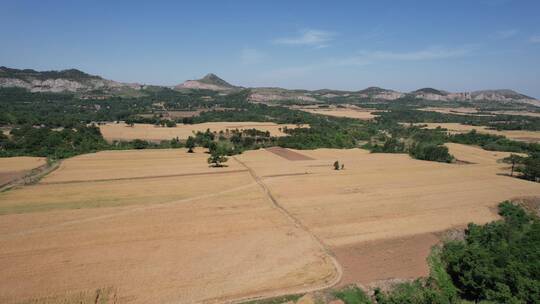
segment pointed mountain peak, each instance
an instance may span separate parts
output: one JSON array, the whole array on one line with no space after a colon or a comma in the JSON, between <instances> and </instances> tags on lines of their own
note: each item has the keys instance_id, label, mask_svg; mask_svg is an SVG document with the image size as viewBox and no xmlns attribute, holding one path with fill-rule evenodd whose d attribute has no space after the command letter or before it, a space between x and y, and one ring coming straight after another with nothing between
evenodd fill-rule
<instances>
[{"instance_id":1,"label":"pointed mountain peak","mask_svg":"<svg viewBox=\"0 0 540 304\"><path fill-rule=\"evenodd\" d=\"M229 88L235 87L216 75L212 73L210 73L206 75L201 79L197 81L207 84L219 86L224 87L231 87Z\"/></svg>"}]
</instances>

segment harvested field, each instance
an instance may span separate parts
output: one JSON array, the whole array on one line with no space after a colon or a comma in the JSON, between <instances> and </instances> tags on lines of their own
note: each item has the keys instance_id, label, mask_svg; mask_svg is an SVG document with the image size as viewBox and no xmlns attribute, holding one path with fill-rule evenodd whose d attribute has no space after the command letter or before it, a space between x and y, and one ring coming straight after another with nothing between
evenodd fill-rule
<instances>
[{"instance_id":1,"label":"harvested field","mask_svg":"<svg viewBox=\"0 0 540 304\"><path fill-rule=\"evenodd\" d=\"M533 117L540 117L540 112L519 111L518 111L492 111L491 113L495 114L512 115L528 116Z\"/></svg>"},{"instance_id":2,"label":"harvested field","mask_svg":"<svg viewBox=\"0 0 540 304\"><path fill-rule=\"evenodd\" d=\"M346 286L350 284L360 283L366 286L378 281L396 278L405 279L412 279L429 275L429 267L426 260L431 251L431 248L439 242L439 238L433 234L429 233L394 239L384 239L337 247L333 249L337 259L341 263L344 270L344 276L340 282L340 286Z\"/></svg>"},{"instance_id":3,"label":"harvested field","mask_svg":"<svg viewBox=\"0 0 540 304\"><path fill-rule=\"evenodd\" d=\"M376 117L376 114L372 114L376 111L375 110L365 109L357 107L337 108L312 108L307 107L303 108L298 108L301 110L310 113L315 114L319 114L338 117L343 117L354 118L364 120L368 120Z\"/></svg>"},{"instance_id":4,"label":"harvested field","mask_svg":"<svg viewBox=\"0 0 540 304\"><path fill-rule=\"evenodd\" d=\"M41 157L11 157L7 158L0 158L0 186L7 184L16 179L20 178L24 176L31 170L39 167L46 164L46 159Z\"/></svg>"},{"instance_id":5,"label":"harvested field","mask_svg":"<svg viewBox=\"0 0 540 304\"><path fill-rule=\"evenodd\" d=\"M436 112L444 114L464 115L483 116L494 116L488 113L479 113L477 109L476 108L462 107L425 107L427 108L422 108L418 110L425 111Z\"/></svg>"},{"instance_id":6,"label":"harvested field","mask_svg":"<svg viewBox=\"0 0 540 304\"><path fill-rule=\"evenodd\" d=\"M464 115L481 116L509 115L527 116L534 117L540 117L540 112L520 111L499 111L479 112L476 108L466 107L427 107L418 110L424 111L428 111L441 113L446 114Z\"/></svg>"},{"instance_id":7,"label":"harvested field","mask_svg":"<svg viewBox=\"0 0 540 304\"><path fill-rule=\"evenodd\" d=\"M172 128L155 126L151 124L135 124L132 128L123 123L110 123L99 126L104 138L111 143L113 140L124 141L139 139L156 142L163 140L170 140L177 137L181 139L185 139L198 131L204 132L208 129L217 132L221 131L238 129L257 129L263 131L269 131L272 136L283 136L286 134L279 130L285 127L294 129L297 125L287 124L280 124L261 122L209 122L209 123L178 125Z\"/></svg>"},{"instance_id":8,"label":"harvested field","mask_svg":"<svg viewBox=\"0 0 540 304\"><path fill-rule=\"evenodd\" d=\"M474 164L467 165L446 164L415 160L404 154L372 154L360 149L343 150L325 149L298 151L314 159L310 161L292 162L266 151L247 152L239 157L261 177L277 201L335 252L338 260L344 266L344 280L355 278L363 282L424 273L426 268L396 269L389 267L381 273L371 272L359 277L347 271L357 271L348 258L341 258L339 252L349 252L351 247L368 252L361 247L382 240L400 240L463 226L470 222L483 223L496 219L497 215L492 209L503 200L525 195L540 196L540 184L496 174L508 172L507 165L496 162L500 158L506 157L509 153L491 152L468 146L452 144L449 151L460 159ZM424 244L420 253L414 249L418 246L415 242L403 242L399 251L410 260L411 265L424 265L429 246ZM376 260L378 255L370 254L363 260L356 261L357 265L380 265L383 260ZM332 163L336 160L345 165L345 171L333 171ZM393 256L381 254L381 259Z\"/></svg>"},{"instance_id":9,"label":"harvested field","mask_svg":"<svg viewBox=\"0 0 540 304\"><path fill-rule=\"evenodd\" d=\"M343 266L342 283L357 282L367 284L383 279L416 277L427 274L426 257L432 244L438 242L435 233L472 222L483 223L498 218L493 207L507 198L540 196L540 184L500 175L508 171L507 165L497 161L509 153L487 151L469 146L449 144L450 152L470 165L447 164L415 160L404 154L373 154L361 149L338 150L330 149L304 150L280 149L278 153L265 150L249 151L231 158L225 168L209 168L206 162L208 155L199 150L190 155L183 149L167 150L109 151L75 157L64 161L59 169L35 185L0 193L0 302L7 303L36 300L48 303L90 298L99 290L118 303L229 301L236 299L299 292L328 286L336 282ZM345 170L335 171L332 165L336 159L345 165ZM289 155L301 155L307 159L297 161ZM333 252L341 266L337 265L328 250Z\"/></svg>"},{"instance_id":10,"label":"harvested field","mask_svg":"<svg viewBox=\"0 0 540 304\"><path fill-rule=\"evenodd\" d=\"M39 184L0 194L1 221L0 226L0 303L14 303L36 299L52 299L65 300L85 297L97 289L112 290L118 303L179 302L215 301L298 291L325 286L337 278L332 260L306 231L298 227L273 206L260 187L245 169L239 169L231 160L229 168L212 169L221 173L157 178L155 174L167 173L167 164L184 167L183 172L204 173L208 168L205 153L188 154L183 150L113 151L86 155L66 160L59 170ZM114 175L126 178L122 180L95 181L111 175L115 169L125 173ZM112 169L100 173L101 166ZM151 162L159 172L151 171ZM88 174L75 174L87 170ZM59 182L47 184L46 180ZM189 167L188 162L196 164Z\"/></svg>"},{"instance_id":11,"label":"harvested field","mask_svg":"<svg viewBox=\"0 0 540 304\"><path fill-rule=\"evenodd\" d=\"M540 142L540 131L532 131L510 130L498 131L489 129L484 126L475 126L465 125L457 123L418 123L415 125L426 125L427 128L433 129L439 127L447 129L451 133L465 133L470 131L474 129L481 133L506 136L507 138L520 141L533 142Z\"/></svg>"}]
</instances>

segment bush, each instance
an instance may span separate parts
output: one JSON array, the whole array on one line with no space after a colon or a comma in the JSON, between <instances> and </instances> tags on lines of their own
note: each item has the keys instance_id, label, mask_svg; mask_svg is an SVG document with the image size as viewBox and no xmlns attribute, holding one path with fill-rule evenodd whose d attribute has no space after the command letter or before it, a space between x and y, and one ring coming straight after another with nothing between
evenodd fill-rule
<instances>
[{"instance_id":1,"label":"bush","mask_svg":"<svg viewBox=\"0 0 540 304\"><path fill-rule=\"evenodd\" d=\"M416 143L410 148L409 153L412 157L417 159L431 161L444 162L448 163L452 162L454 158L449 152L448 148L443 145L439 145L428 143Z\"/></svg>"},{"instance_id":2,"label":"bush","mask_svg":"<svg viewBox=\"0 0 540 304\"><path fill-rule=\"evenodd\" d=\"M334 296L340 299L347 304L368 304L372 303L369 297L359 288L355 286L351 286L341 290L334 292Z\"/></svg>"}]
</instances>

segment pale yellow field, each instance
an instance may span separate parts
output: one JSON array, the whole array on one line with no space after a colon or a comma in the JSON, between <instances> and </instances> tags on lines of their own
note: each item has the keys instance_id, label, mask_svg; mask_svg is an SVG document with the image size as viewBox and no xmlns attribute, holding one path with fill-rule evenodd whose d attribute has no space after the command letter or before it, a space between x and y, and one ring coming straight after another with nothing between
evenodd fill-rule
<instances>
[{"instance_id":1,"label":"pale yellow field","mask_svg":"<svg viewBox=\"0 0 540 304\"><path fill-rule=\"evenodd\" d=\"M465 115L482 116L493 116L498 114L505 115L515 115L536 117L540 117L540 113L535 112L523 111L493 111L480 113L476 108L464 107L427 107L418 110L424 111L428 111L437 112L445 114Z\"/></svg>"},{"instance_id":2,"label":"pale yellow field","mask_svg":"<svg viewBox=\"0 0 540 304\"><path fill-rule=\"evenodd\" d=\"M11 303L48 296L58 299L91 294L97 289L113 291L118 303L181 303L225 301L248 297L278 295L329 286L341 277L341 262L347 282L369 282L390 277L423 275L426 270L425 257L436 238L433 233L465 225L470 222L483 223L497 218L494 208L503 200L526 196L540 196L540 184L505 176L509 168L498 161L509 154L449 143L450 152L458 158L472 164L449 164L414 160L404 154L372 154L360 149L339 150L325 149L294 151L305 156L304 160L264 150L249 151L230 159L226 168L208 168L205 153L188 154L184 149L168 150L113 151L84 155L64 161L59 169L38 184L0 193L0 303ZM336 159L345 165L345 170L335 171L331 165ZM401 266L392 263L393 255L400 257ZM369 248L384 250L380 256ZM337 262L327 251L336 252ZM355 252L365 252L366 256L355 256Z\"/></svg>"},{"instance_id":3,"label":"pale yellow field","mask_svg":"<svg viewBox=\"0 0 540 304\"><path fill-rule=\"evenodd\" d=\"M355 107L351 107L347 108L300 108L300 110L314 114L319 114L338 117L346 117L360 119L364 120L368 120L376 117L373 110L364 109Z\"/></svg>"},{"instance_id":4,"label":"pale yellow field","mask_svg":"<svg viewBox=\"0 0 540 304\"><path fill-rule=\"evenodd\" d=\"M426 125L427 128L433 129L439 127L443 128L448 129L450 133L465 133L470 131L474 129L481 133L500 135L505 136L510 139L522 141L533 142L540 142L540 131L532 131L510 130L499 131L495 130L491 130L483 126L477 126L465 125L457 123L418 123L415 125Z\"/></svg>"},{"instance_id":5,"label":"pale yellow field","mask_svg":"<svg viewBox=\"0 0 540 304\"><path fill-rule=\"evenodd\" d=\"M476 108L462 107L457 107L453 108L447 107L426 107L418 110L425 111L429 111L441 113L445 114L466 115L487 116L491 116L488 114L479 114Z\"/></svg>"},{"instance_id":6,"label":"pale yellow field","mask_svg":"<svg viewBox=\"0 0 540 304\"><path fill-rule=\"evenodd\" d=\"M491 113L496 114L515 115L527 116L536 117L540 117L540 113L538 112L519 111L494 111Z\"/></svg>"},{"instance_id":7,"label":"pale yellow field","mask_svg":"<svg viewBox=\"0 0 540 304\"><path fill-rule=\"evenodd\" d=\"M494 160L507 156L508 153L495 153L464 145L450 145L450 150L458 159L476 163L468 165L447 164L415 160L404 154L370 154L363 150L336 150L322 149L299 152L317 160L291 162L263 151L245 153L241 158L261 176L276 198L288 210L317 234L327 245L338 246L377 239L398 237L443 230L473 221L481 223L494 219L495 215L490 209L503 200L522 195L540 195L540 184L498 175L502 166ZM332 164L336 159L345 165L345 171L332 171Z\"/></svg>"},{"instance_id":8,"label":"pale yellow field","mask_svg":"<svg viewBox=\"0 0 540 304\"><path fill-rule=\"evenodd\" d=\"M99 126L104 138L108 141L121 140L127 141L137 139L152 141L170 140L177 137L184 140L198 131L204 132L208 129L218 132L222 130L247 129L255 129L263 131L269 131L272 136L284 136L285 134L279 129L286 127L295 129L296 125L288 124L279 124L263 122L210 122L198 124L179 124L175 127L171 128L163 127L158 127L151 124L135 124L132 128L123 123L110 123Z\"/></svg>"},{"instance_id":9,"label":"pale yellow field","mask_svg":"<svg viewBox=\"0 0 540 304\"><path fill-rule=\"evenodd\" d=\"M38 298L70 299L72 294L88 294L99 288L113 290L118 303L153 303L217 301L294 292L327 286L339 277L333 260L310 234L298 227L274 206L246 169L236 170L240 165L231 160L229 168L208 168L205 153L188 154L183 150L148 151L115 151L86 155L66 160L59 171L40 183L0 194L0 303L13 303ZM170 164L193 174L183 176L159 177L147 166L154 165L160 173L169 173L165 167ZM88 171L88 175L76 174L77 170ZM102 181L104 177L123 178ZM114 169L125 173L114 175ZM99 168L109 168L100 173Z\"/></svg>"}]
</instances>

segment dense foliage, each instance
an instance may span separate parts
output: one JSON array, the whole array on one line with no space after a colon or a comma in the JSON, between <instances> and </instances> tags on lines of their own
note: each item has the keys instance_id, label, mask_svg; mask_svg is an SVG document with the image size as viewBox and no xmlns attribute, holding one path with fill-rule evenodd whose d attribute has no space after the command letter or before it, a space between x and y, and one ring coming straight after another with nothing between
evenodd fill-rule
<instances>
[{"instance_id":1,"label":"dense foliage","mask_svg":"<svg viewBox=\"0 0 540 304\"><path fill-rule=\"evenodd\" d=\"M540 303L540 222L538 218L528 214L521 208L506 202L500 205L500 214L505 220L490 223L481 226L473 224L469 224L464 241L447 243L443 250L443 258L447 264L447 270L463 298L476 301L485 300L497 303Z\"/></svg>"}]
</instances>

